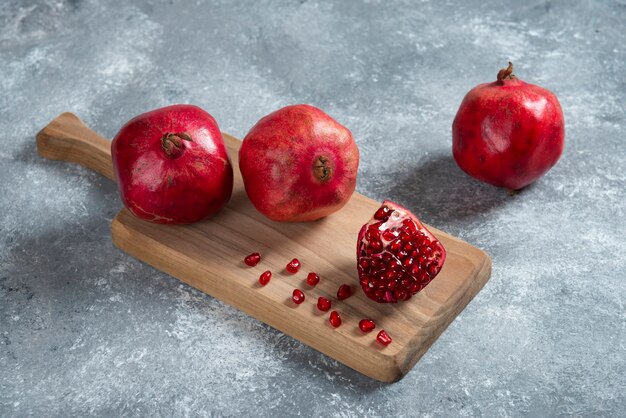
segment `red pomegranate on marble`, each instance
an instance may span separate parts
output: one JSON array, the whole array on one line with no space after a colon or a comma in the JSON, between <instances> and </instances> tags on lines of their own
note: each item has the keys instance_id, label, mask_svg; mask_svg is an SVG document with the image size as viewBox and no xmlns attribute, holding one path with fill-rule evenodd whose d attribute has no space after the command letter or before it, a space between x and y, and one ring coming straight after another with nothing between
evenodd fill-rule
<instances>
[{"instance_id":1,"label":"red pomegranate on marble","mask_svg":"<svg viewBox=\"0 0 626 418\"><path fill-rule=\"evenodd\" d=\"M123 126L113 140L111 147L114 170L123 204L136 216L147 221L164 224L188 224L208 218L217 213L230 198L233 186L233 171L218 125L211 115L198 107L190 105L172 105L142 114L132 119Z\"/></svg>"},{"instance_id":2,"label":"red pomegranate on marble","mask_svg":"<svg viewBox=\"0 0 626 418\"><path fill-rule=\"evenodd\" d=\"M479 180L498 186L514 190L520 189L532 183L549 171L557 162L562 153L564 145L564 119L560 104L556 96L547 89L525 82L513 75L513 67L510 62L508 68L500 70L495 82L478 85L468 92L461 104L453 123L453 154L457 163L465 172Z\"/></svg>"},{"instance_id":3,"label":"red pomegranate on marble","mask_svg":"<svg viewBox=\"0 0 626 418\"><path fill-rule=\"evenodd\" d=\"M313 106L301 104L284 107L262 118L247 134L239 152L239 164L246 192L256 209L270 219L276 221L312 221L326 216L342 208L348 201L355 189L359 160L359 151L350 131L321 110Z\"/></svg>"}]
</instances>

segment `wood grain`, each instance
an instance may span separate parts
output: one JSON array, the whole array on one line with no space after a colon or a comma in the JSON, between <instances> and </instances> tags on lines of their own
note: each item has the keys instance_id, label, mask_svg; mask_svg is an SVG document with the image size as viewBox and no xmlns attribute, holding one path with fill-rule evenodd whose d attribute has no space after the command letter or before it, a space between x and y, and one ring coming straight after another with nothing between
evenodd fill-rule
<instances>
[{"instance_id":1,"label":"wood grain","mask_svg":"<svg viewBox=\"0 0 626 418\"><path fill-rule=\"evenodd\" d=\"M421 292L408 302L399 304L378 304L368 299L359 288L355 265L356 241L359 229L379 206L378 202L356 193L342 210L324 219L309 223L276 223L265 218L257 212L246 197L239 172L235 169L235 182L232 200L218 215L210 220L186 226L167 226L153 224L137 219L124 208L111 224L113 241L122 250L200 290L233 306L372 378L387 382L396 381L406 374L489 279L491 271L491 260L483 251L434 228L428 227L442 242L447 251L447 260L440 274ZM88 129L73 115L65 113L55 120L38 135L38 146L43 156L77 162L106 175L111 173L109 150L104 145L107 141ZM343 322L341 327L334 329L328 324L328 313L321 313L315 308L318 296L324 296L333 301L333 308L340 312ZM235 167L240 141L224 133L226 144ZM341 302L336 299L337 288L344 283L352 284L355 295ZM248 253L260 251L264 260L252 269L241 262ZM361 318L374 319L378 327L370 334L362 334L357 325ZM302 262L302 269L296 276L285 273L284 266L295 256ZM385 348L374 340L379 329L385 329L393 339L393 343ZM304 304L296 305L290 300L293 288L301 288L307 296ZM318 286L312 289L306 285L306 274L313 270L322 277ZM258 277L264 270L270 270L275 274L267 287L258 286ZM82 152L94 152L96 156L84 156Z\"/></svg>"},{"instance_id":2,"label":"wood grain","mask_svg":"<svg viewBox=\"0 0 626 418\"><path fill-rule=\"evenodd\" d=\"M77 163L91 169L114 181L114 176L111 155L110 142L90 129L74 114L67 112L60 115L51 122L36 135L38 153L43 157L54 160L62 160Z\"/></svg>"}]
</instances>

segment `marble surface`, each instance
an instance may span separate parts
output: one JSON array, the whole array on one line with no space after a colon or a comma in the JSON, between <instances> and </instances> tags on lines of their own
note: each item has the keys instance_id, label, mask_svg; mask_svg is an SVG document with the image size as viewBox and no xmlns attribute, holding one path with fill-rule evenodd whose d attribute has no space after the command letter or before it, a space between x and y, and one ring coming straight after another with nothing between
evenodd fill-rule
<instances>
[{"instance_id":1,"label":"marble surface","mask_svg":"<svg viewBox=\"0 0 626 418\"><path fill-rule=\"evenodd\" d=\"M626 3L619 1L365 1L91 1L3 0L0 4L0 260L0 416L338 416L623 416L626 406L626 143L626 30ZM228 306L186 286L115 249L110 240L109 223L121 206L114 183L78 166L44 160L35 155L34 134L61 111L73 111L95 130L110 138L130 116L179 101L198 104L212 113L225 131L241 137L259 117L286 104L309 103L321 107L353 131L362 154L358 191L377 199L390 198L408 206L425 221L486 250L493 258L493 279L402 381L390 385L373 381ZM462 173L451 158L451 122L465 92L478 83L491 81L509 59L515 63L517 76L555 91L562 104L566 121L566 149L559 164L539 182L516 195L476 182Z\"/></svg>"}]
</instances>

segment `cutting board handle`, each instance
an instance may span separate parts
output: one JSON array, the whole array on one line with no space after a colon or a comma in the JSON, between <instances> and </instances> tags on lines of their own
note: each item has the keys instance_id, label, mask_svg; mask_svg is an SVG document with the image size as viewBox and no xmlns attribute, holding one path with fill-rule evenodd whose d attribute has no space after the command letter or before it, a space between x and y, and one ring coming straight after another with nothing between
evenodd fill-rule
<instances>
[{"instance_id":1,"label":"cutting board handle","mask_svg":"<svg viewBox=\"0 0 626 418\"><path fill-rule=\"evenodd\" d=\"M39 132L36 136L37 150L42 157L54 160L60 160L77 163L101 174L110 179L115 181L111 156L111 142L90 129L73 113L66 112L58 116Z\"/></svg>"}]
</instances>

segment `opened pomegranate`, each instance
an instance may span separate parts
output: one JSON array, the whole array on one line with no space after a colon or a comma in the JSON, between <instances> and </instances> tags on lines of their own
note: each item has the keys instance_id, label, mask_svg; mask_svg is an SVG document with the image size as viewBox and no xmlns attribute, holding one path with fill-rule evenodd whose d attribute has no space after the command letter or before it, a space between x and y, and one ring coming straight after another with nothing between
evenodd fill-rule
<instances>
[{"instance_id":1,"label":"opened pomegranate","mask_svg":"<svg viewBox=\"0 0 626 418\"><path fill-rule=\"evenodd\" d=\"M274 221L312 221L326 216L340 209L347 203L355 188L360 154L349 130L338 123L321 110L309 105L294 105L283 108L264 117L254 126L246 136L239 152L239 164L247 194L258 211Z\"/></svg>"},{"instance_id":2,"label":"opened pomegranate","mask_svg":"<svg viewBox=\"0 0 626 418\"><path fill-rule=\"evenodd\" d=\"M166 224L179 224L192 223L210 217L220 210L231 196L233 185L233 172L218 125L211 115L198 107L190 105L173 105L141 114L125 124L114 138L111 147L114 170L123 204L136 216L152 222Z\"/></svg>"},{"instance_id":3,"label":"opened pomegranate","mask_svg":"<svg viewBox=\"0 0 626 418\"><path fill-rule=\"evenodd\" d=\"M520 80L512 74L513 67L510 62L508 68L500 71L495 82L478 85L467 93L461 104L453 123L453 155L458 164L465 172L479 180L498 186L515 190L523 188L538 179L554 166L562 153L564 144L564 121L561 106L556 96L546 89Z\"/></svg>"},{"instance_id":4,"label":"opened pomegranate","mask_svg":"<svg viewBox=\"0 0 626 418\"><path fill-rule=\"evenodd\" d=\"M425 227L416 216L403 207L390 201L384 201L371 220L363 226L359 233L357 245L357 267L361 286L368 297L380 303L393 303L407 300L426 286L440 271L445 261L446 251L440 242Z\"/></svg>"}]
</instances>

